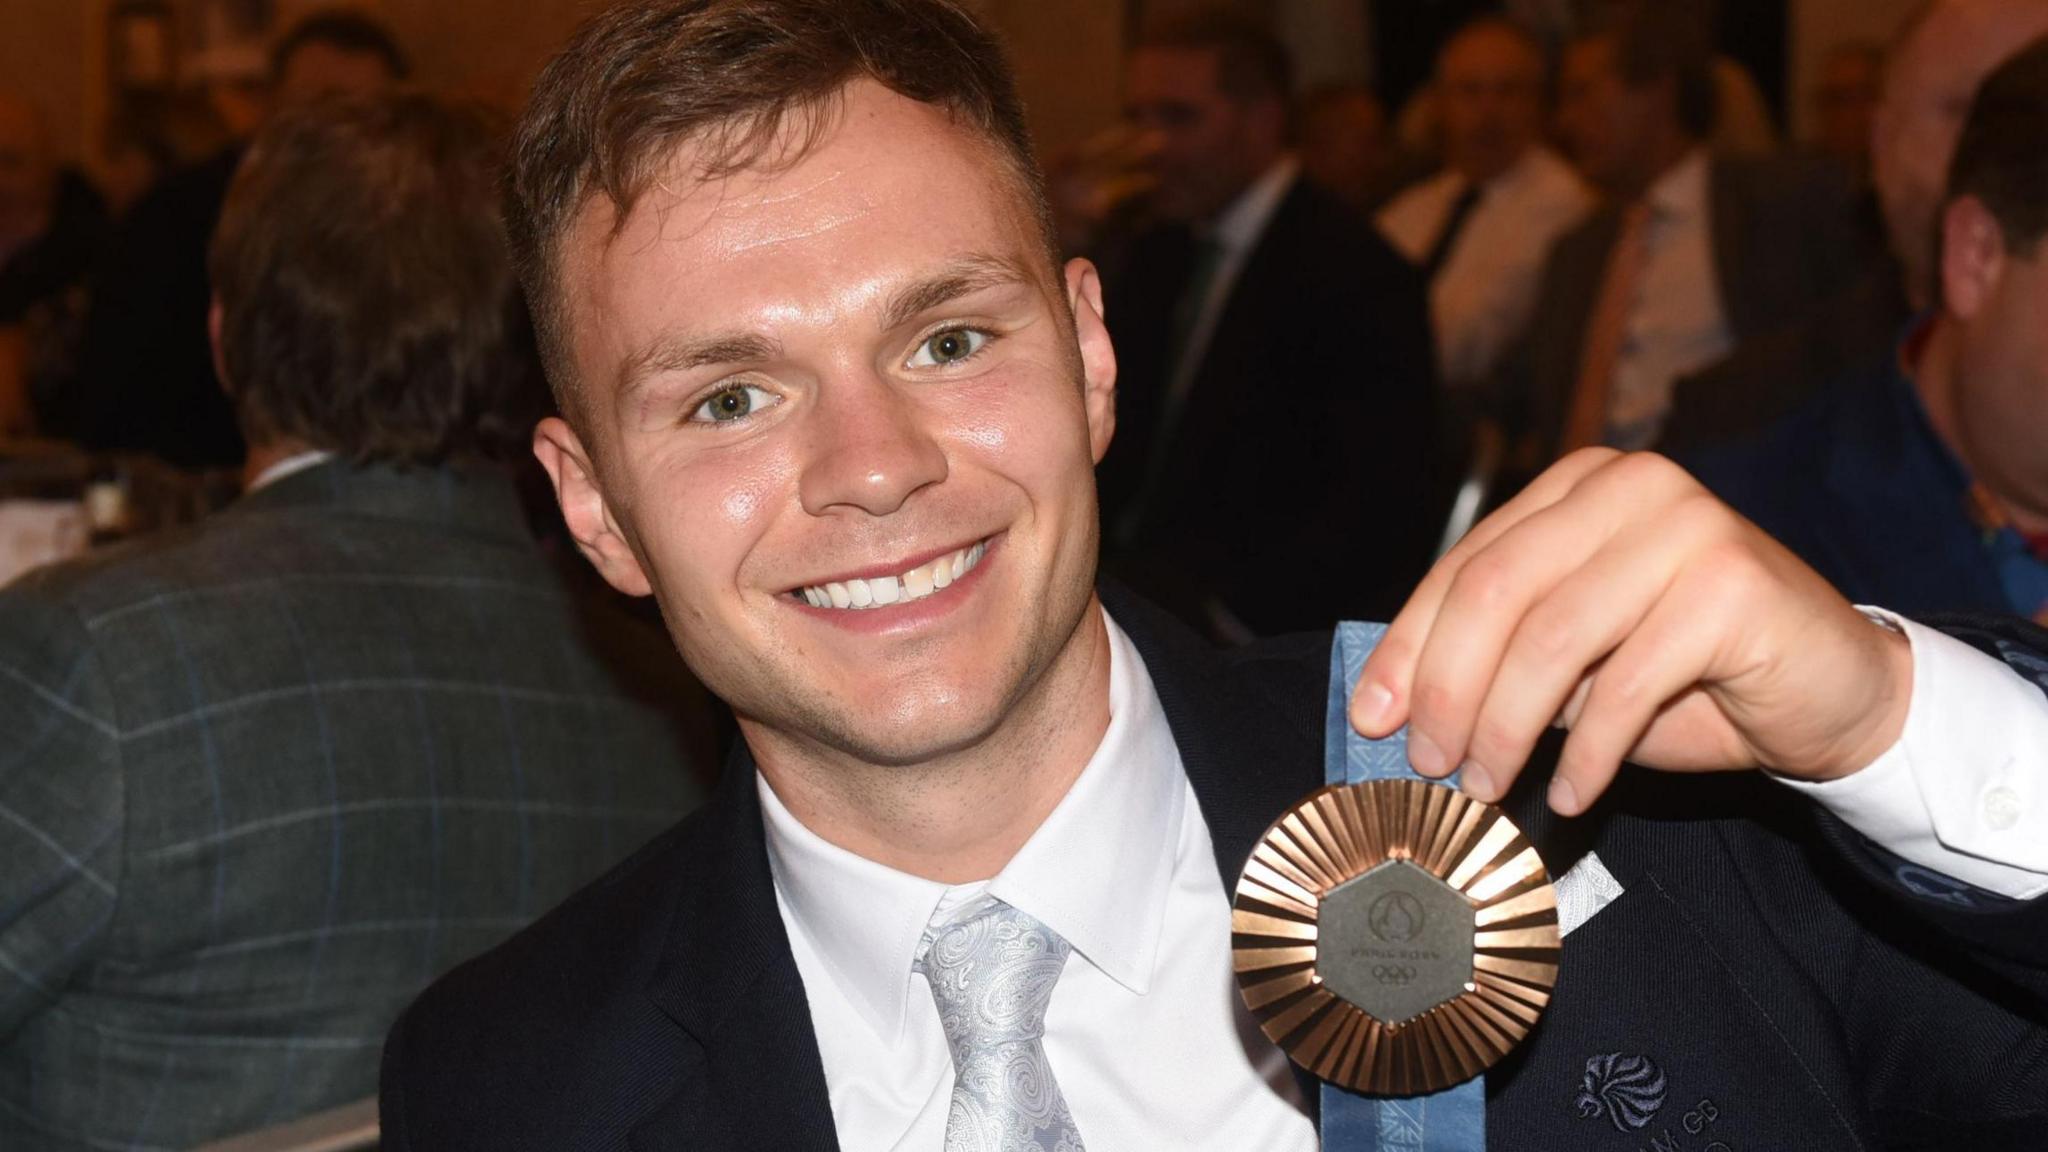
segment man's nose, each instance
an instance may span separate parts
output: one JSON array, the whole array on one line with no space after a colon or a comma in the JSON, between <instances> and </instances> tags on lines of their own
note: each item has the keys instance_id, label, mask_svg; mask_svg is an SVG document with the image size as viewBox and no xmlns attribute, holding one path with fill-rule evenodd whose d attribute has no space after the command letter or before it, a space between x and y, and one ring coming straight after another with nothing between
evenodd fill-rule
<instances>
[{"instance_id":1,"label":"man's nose","mask_svg":"<svg viewBox=\"0 0 2048 1152\"><path fill-rule=\"evenodd\" d=\"M877 517L893 514L918 490L946 479L949 465L944 449L927 424L927 414L901 387L869 373L859 380L848 376L826 381L809 423L806 458L799 483L799 498L810 515L826 515L837 509L854 509Z\"/></svg>"}]
</instances>

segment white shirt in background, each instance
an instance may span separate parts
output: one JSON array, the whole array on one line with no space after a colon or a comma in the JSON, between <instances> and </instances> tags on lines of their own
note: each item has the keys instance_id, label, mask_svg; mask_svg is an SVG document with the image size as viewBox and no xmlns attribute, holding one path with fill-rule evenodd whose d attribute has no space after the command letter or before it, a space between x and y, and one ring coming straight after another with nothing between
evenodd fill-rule
<instances>
[{"instance_id":1,"label":"white shirt in background","mask_svg":"<svg viewBox=\"0 0 2048 1152\"><path fill-rule=\"evenodd\" d=\"M1480 196L1428 291L1442 382L1452 389L1473 388L1487 380L1507 346L1521 335L1532 314L1546 256L1553 241L1585 218L1596 202L1593 194L1570 165L1546 148L1534 147L1506 171L1482 187ZM1378 226L1391 245L1419 265L1435 246L1453 208L1470 183L1455 170L1447 170L1398 195L1377 216Z\"/></svg>"}]
</instances>

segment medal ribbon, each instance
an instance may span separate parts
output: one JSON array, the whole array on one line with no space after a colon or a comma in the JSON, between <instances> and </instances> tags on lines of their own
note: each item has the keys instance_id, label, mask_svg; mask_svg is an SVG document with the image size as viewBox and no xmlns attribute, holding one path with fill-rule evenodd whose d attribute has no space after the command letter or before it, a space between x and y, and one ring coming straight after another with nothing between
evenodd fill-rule
<instances>
[{"instance_id":1,"label":"medal ribbon","mask_svg":"<svg viewBox=\"0 0 2048 1152\"><path fill-rule=\"evenodd\" d=\"M1321 1091L1321 1145L1325 1152L1485 1152L1484 1079L1483 1075L1437 1093L1409 1098L1370 1097L1324 1082ZM1387 738L1372 741L1359 735L1349 722L1348 706L1365 660L1386 632L1384 624L1347 622L1339 625L1335 635L1326 722L1326 783L1336 785L1383 779L1419 778L1408 764L1405 726ZM1455 787L1455 774L1444 782Z\"/></svg>"}]
</instances>

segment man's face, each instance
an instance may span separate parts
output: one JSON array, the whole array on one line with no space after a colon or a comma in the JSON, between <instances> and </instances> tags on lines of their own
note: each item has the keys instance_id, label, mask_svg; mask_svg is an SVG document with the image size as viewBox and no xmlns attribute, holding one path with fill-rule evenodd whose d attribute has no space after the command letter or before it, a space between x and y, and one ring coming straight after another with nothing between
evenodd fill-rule
<instances>
[{"instance_id":1,"label":"man's face","mask_svg":"<svg viewBox=\"0 0 2048 1152\"><path fill-rule=\"evenodd\" d=\"M1656 86L1639 89L1629 87L1618 70L1613 42L1605 37L1578 41L1569 47L1561 67L1559 128L1576 162L1591 181L1608 189L1629 188L1635 183L1654 134L1659 99L1666 94Z\"/></svg>"},{"instance_id":2,"label":"man's face","mask_svg":"<svg viewBox=\"0 0 2048 1152\"><path fill-rule=\"evenodd\" d=\"M1977 87L1995 67L2048 29L2048 0L1954 0L1933 10L1893 54L1872 128L1872 168L1892 251L1904 267L1909 295L1918 303L1929 300L1934 276L1937 220L1956 143Z\"/></svg>"},{"instance_id":3,"label":"man's face","mask_svg":"<svg viewBox=\"0 0 2048 1152\"><path fill-rule=\"evenodd\" d=\"M1532 45L1505 29L1483 24L1448 44L1440 61L1436 85L1447 163L1475 183L1487 182L1510 168L1537 138L1542 118L1542 61Z\"/></svg>"},{"instance_id":4,"label":"man's face","mask_svg":"<svg viewBox=\"0 0 2048 1152\"><path fill-rule=\"evenodd\" d=\"M548 420L535 445L555 479L572 532L611 582L627 592L653 592L688 664L751 728L871 764L911 764L974 746L997 728L1077 632L1093 596L1098 536L1093 466L1107 448L1113 422L1114 368L1092 268L1076 260L1057 278L1018 183L992 146L954 126L942 112L863 80L849 86L829 132L798 160L700 182L686 143L614 234L614 214L601 196L585 207L563 242L562 282L579 393L579 429Z\"/></svg>"},{"instance_id":5,"label":"man's face","mask_svg":"<svg viewBox=\"0 0 2048 1152\"><path fill-rule=\"evenodd\" d=\"M285 107L330 96L353 98L372 96L392 86L397 80L383 56L372 52L357 52L319 41L311 41L294 50L284 64L276 83L275 96L278 106Z\"/></svg>"},{"instance_id":6,"label":"man's face","mask_svg":"<svg viewBox=\"0 0 2048 1152\"><path fill-rule=\"evenodd\" d=\"M1157 182L1154 204L1167 217L1192 223L1210 220L1256 178L1281 150L1285 113L1273 99L1241 104L1223 91L1218 80L1218 53L1206 49L1142 48L1131 56L1125 74L1125 119L1144 136L1148 172Z\"/></svg>"}]
</instances>

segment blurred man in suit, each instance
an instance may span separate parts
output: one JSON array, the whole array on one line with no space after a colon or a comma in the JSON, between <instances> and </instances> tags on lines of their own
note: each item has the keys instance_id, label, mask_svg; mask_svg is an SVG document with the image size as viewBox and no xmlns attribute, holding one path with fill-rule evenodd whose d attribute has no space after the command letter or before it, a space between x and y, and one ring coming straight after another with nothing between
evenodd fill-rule
<instances>
[{"instance_id":1,"label":"blurred man in suit","mask_svg":"<svg viewBox=\"0 0 2048 1152\"><path fill-rule=\"evenodd\" d=\"M27 97L0 88L0 435L34 432L33 403L70 373L76 353L85 279L104 242L109 220L103 201L79 172L59 164L41 113Z\"/></svg>"},{"instance_id":2,"label":"blurred man in suit","mask_svg":"<svg viewBox=\"0 0 2048 1152\"><path fill-rule=\"evenodd\" d=\"M1537 281L1552 241L1591 211L1594 196L1572 168L1542 143L1548 70L1540 43L1518 26L1501 17L1483 17L1451 36L1439 55L1434 90L1446 165L1442 172L1393 199L1376 218L1381 231L1426 276L1443 385L1468 399L1493 377L1500 353L1524 330L1536 297Z\"/></svg>"},{"instance_id":3,"label":"blurred man in suit","mask_svg":"<svg viewBox=\"0 0 2048 1152\"><path fill-rule=\"evenodd\" d=\"M246 449L231 401L223 394L206 341L205 316L212 290L207 275L207 246L246 142L239 139L208 160L159 182L124 218L92 280L79 377L69 395L54 398L50 430L98 449L146 452L188 469L241 467ZM316 12L286 32L273 49L268 88L253 94L255 114L335 95L367 95L402 81L409 71L405 55L388 31L371 19L351 11Z\"/></svg>"},{"instance_id":4,"label":"blurred man in suit","mask_svg":"<svg viewBox=\"0 0 2048 1152\"><path fill-rule=\"evenodd\" d=\"M1950 186L1938 219L1936 307L1911 323L1891 353L1753 442L1710 453L1694 463L1703 481L1812 564L1849 596L1918 612L1961 610L2008 612L2048 622L2048 386L2048 170L2040 145L2048 131L2048 40L2038 40L1985 80L1958 140L1941 150L1952 156ZM2007 5L2006 20L1977 23L1980 32L2048 29L2048 5ZM1946 36L1949 13L1929 17L1918 35ZM1949 55L1949 69L1961 74L1982 51Z\"/></svg>"},{"instance_id":5,"label":"blurred man in suit","mask_svg":"<svg viewBox=\"0 0 2048 1152\"><path fill-rule=\"evenodd\" d=\"M1412 490L1427 479L1434 426L1430 337L1420 278L1363 220L1334 196L1303 180L1288 144L1289 66L1285 51L1266 30L1233 17L1200 13L1150 30L1130 55L1124 80L1127 118L1144 138L1156 223L1123 246L1104 291L1121 355L1118 445L1100 469L1109 567L1211 634L1236 639L1329 623L1344 614L1388 614L1427 563L1437 527L1424 500L1385 509L1370 580L1345 587L1318 578L1318 567L1347 560L1344 530L1383 492ZM1374 452L1349 451L1339 428L1378 428Z\"/></svg>"},{"instance_id":6,"label":"blurred man in suit","mask_svg":"<svg viewBox=\"0 0 2048 1152\"><path fill-rule=\"evenodd\" d=\"M480 115L405 97L284 115L258 137L231 190L212 252L214 348L251 445L248 495L198 525L23 578L0 601L0 1015L0 1143L13 1152L100 1147L184 1147L348 1102L372 1091L380 1037L405 1002L443 969L501 939L686 810L697 794L681 725L692 695L663 646L658 635L573 596L533 542L502 460L530 428L536 382L495 200L496 132Z\"/></svg>"},{"instance_id":7,"label":"blurred man in suit","mask_svg":"<svg viewBox=\"0 0 2048 1152\"><path fill-rule=\"evenodd\" d=\"M1740 339L1796 321L1853 280L1861 261L1848 182L1820 161L1739 161L1713 155L1705 145L1716 112L1705 24L1691 5L1638 2L1620 5L1609 23L1571 43L1564 62L1559 120L1575 160L1613 204L1558 240L1547 263L1535 313L1503 389L1512 402L1525 404L1534 451L1543 459L1590 443L1632 448L1675 446L1735 431L1788 409L1793 399L1739 381L1710 390L1691 387L1687 379L1726 356Z\"/></svg>"},{"instance_id":8,"label":"blurred man in suit","mask_svg":"<svg viewBox=\"0 0 2048 1152\"><path fill-rule=\"evenodd\" d=\"M643 854L423 995L391 1032L381 1100L387 1152L1026 1148L1312 1152L1315 1087L1293 1077L1232 988L1230 881L1277 815L1322 783L1333 688L1329 632L1220 651L1130 593L1098 585L1094 464L1116 434L1117 363L1093 265L1057 254L1021 108L994 37L942 0L641 0L596 16L536 84L508 185L515 244L562 412L534 437L580 549L619 590L657 597L685 658L735 711L743 738L714 799ZM2048 1066L2020 1058L2048 1041L2048 804L2042 634L2019 622L1980 622L1953 636L1860 611L1663 459L1590 449L1550 471L1434 568L1364 667L1350 719L1373 736L1412 720L1406 754L1419 771L1505 803L1560 873L1596 856L1613 870L1570 940L1546 1020L1482 1085L1491 1148L1523 1152L1685 1144L1698 1127L1726 1146L1840 1152L1889 1144L2017 1150L2037 1145ZM1303 978L1287 996L1299 1020L1327 993Z\"/></svg>"}]
</instances>

